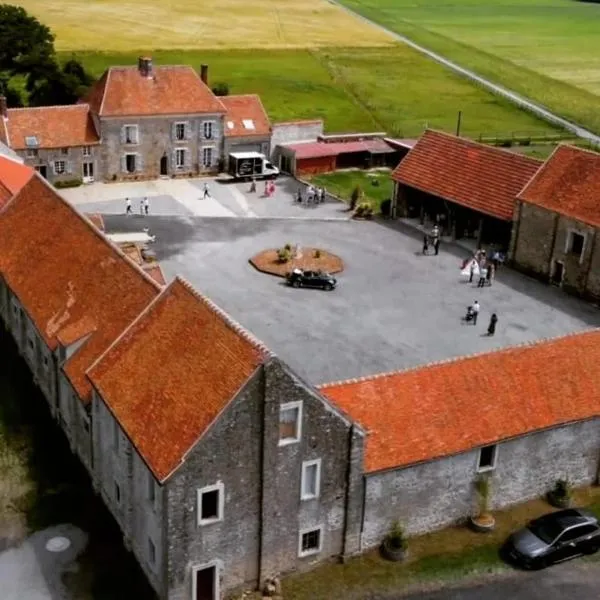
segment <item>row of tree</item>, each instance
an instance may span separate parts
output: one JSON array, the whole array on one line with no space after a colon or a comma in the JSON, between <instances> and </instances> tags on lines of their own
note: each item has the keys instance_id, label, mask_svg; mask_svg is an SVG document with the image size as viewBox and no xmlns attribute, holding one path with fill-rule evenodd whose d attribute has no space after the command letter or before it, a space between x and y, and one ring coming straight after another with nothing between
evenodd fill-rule
<instances>
[{"instance_id":1,"label":"row of tree","mask_svg":"<svg viewBox=\"0 0 600 600\"><path fill-rule=\"evenodd\" d=\"M30 15L21 7L4 4L0 4L0 85L0 94L6 96L8 105L14 108L26 104L33 106L73 104L82 96L93 82L93 78L74 56L62 65L58 60L54 46L54 36L49 28Z\"/></svg>"}]
</instances>

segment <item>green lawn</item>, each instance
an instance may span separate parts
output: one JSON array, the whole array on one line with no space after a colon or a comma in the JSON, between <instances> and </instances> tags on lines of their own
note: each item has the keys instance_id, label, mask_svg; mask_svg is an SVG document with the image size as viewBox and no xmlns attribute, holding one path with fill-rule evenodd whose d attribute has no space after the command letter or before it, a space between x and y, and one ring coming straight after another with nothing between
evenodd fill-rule
<instances>
[{"instance_id":1,"label":"green lawn","mask_svg":"<svg viewBox=\"0 0 600 600\"><path fill-rule=\"evenodd\" d=\"M320 186L330 193L344 200L349 202L351 197L352 192L357 185L361 187L365 200L371 203L376 213L380 213L380 206L383 201L391 198L393 189L393 182L391 179L389 170L378 171L346 170L311 177L310 179L315 185Z\"/></svg>"},{"instance_id":2,"label":"green lawn","mask_svg":"<svg viewBox=\"0 0 600 600\"><path fill-rule=\"evenodd\" d=\"M400 45L384 48L353 48L306 50L191 51L158 51L153 54L155 64L189 64L198 68L203 63L209 64L210 82L227 82L232 93L259 93L272 121L295 119L324 118L327 132L371 131L378 130L405 137L418 136L426 126L454 132L458 110L463 110L463 134L475 136L516 131L543 133L552 130L547 124L464 80L405 46ZM79 53L78 57L97 77L109 65L136 64L138 52L129 54Z\"/></svg>"},{"instance_id":3,"label":"green lawn","mask_svg":"<svg viewBox=\"0 0 600 600\"><path fill-rule=\"evenodd\" d=\"M595 50L600 44L600 5L572 0L340 0L356 11L486 77L533 99L564 116L600 132L600 113L597 109L600 90L600 53Z\"/></svg>"}]
</instances>

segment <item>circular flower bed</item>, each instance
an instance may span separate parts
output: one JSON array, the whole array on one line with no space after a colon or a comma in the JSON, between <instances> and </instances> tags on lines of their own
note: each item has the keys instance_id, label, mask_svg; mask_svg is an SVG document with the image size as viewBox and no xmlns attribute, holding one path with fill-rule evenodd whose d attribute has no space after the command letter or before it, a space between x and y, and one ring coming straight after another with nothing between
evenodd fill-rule
<instances>
[{"instance_id":1,"label":"circular flower bed","mask_svg":"<svg viewBox=\"0 0 600 600\"><path fill-rule=\"evenodd\" d=\"M343 271L344 267L343 261L337 256L321 249L306 247L300 247L300 256L294 256L293 250L288 253L289 258L282 262L282 249L269 249L262 252L249 259L249 262L258 270L275 276L284 277L295 268L299 268L303 270L324 271L333 274Z\"/></svg>"}]
</instances>

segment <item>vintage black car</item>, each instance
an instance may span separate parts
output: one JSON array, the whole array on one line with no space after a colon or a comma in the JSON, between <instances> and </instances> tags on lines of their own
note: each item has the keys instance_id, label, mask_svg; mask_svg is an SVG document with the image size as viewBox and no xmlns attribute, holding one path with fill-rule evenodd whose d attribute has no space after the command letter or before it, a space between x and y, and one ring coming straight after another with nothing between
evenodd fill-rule
<instances>
[{"instance_id":1,"label":"vintage black car","mask_svg":"<svg viewBox=\"0 0 600 600\"><path fill-rule=\"evenodd\" d=\"M600 550L600 527L597 518L591 513L582 509L567 509L545 515L532 521L524 528L511 535L504 548L505 557L521 566L530 569L539 569L585 554L592 554Z\"/></svg>"},{"instance_id":2,"label":"vintage black car","mask_svg":"<svg viewBox=\"0 0 600 600\"><path fill-rule=\"evenodd\" d=\"M300 269L295 269L287 275L287 283L292 286L297 288L302 287L320 288L328 291L333 290L337 284L337 280L328 273L321 271L304 271Z\"/></svg>"}]
</instances>

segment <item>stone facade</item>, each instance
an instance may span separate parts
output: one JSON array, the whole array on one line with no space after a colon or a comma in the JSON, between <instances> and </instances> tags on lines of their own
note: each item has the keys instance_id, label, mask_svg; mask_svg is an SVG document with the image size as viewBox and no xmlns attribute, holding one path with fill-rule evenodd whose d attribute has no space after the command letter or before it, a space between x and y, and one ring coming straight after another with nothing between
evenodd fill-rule
<instances>
[{"instance_id":1,"label":"stone facade","mask_svg":"<svg viewBox=\"0 0 600 600\"><path fill-rule=\"evenodd\" d=\"M101 162L105 180L110 181L144 179L153 179L161 176L188 176L218 172L223 151L223 114L201 114L163 117L125 118L101 118L99 125L102 142L101 153Z\"/></svg>"},{"instance_id":2,"label":"stone facade","mask_svg":"<svg viewBox=\"0 0 600 600\"><path fill-rule=\"evenodd\" d=\"M475 505L474 483L478 475L479 449L401 469L371 474L366 477L365 506L363 541L365 549L379 544L395 520L400 520L409 535L424 533L463 521L470 516ZM600 419L594 419L528 435L497 444L495 469L489 471L492 479L492 507L497 509L538 497L551 489L557 479L566 478L577 487L597 482L600 463Z\"/></svg>"},{"instance_id":3,"label":"stone facade","mask_svg":"<svg viewBox=\"0 0 600 600\"><path fill-rule=\"evenodd\" d=\"M527 273L560 286L569 292L596 299L600 298L600 245L596 240L598 233L596 228L538 206L523 202L518 202L515 214L509 257L515 267Z\"/></svg>"},{"instance_id":4,"label":"stone facade","mask_svg":"<svg viewBox=\"0 0 600 600\"><path fill-rule=\"evenodd\" d=\"M100 157L101 151L99 146L94 145L63 148L20 150L16 153L22 158L24 163L38 171L47 179L53 183L78 179L87 182L97 179L103 179L102 175Z\"/></svg>"}]
</instances>

